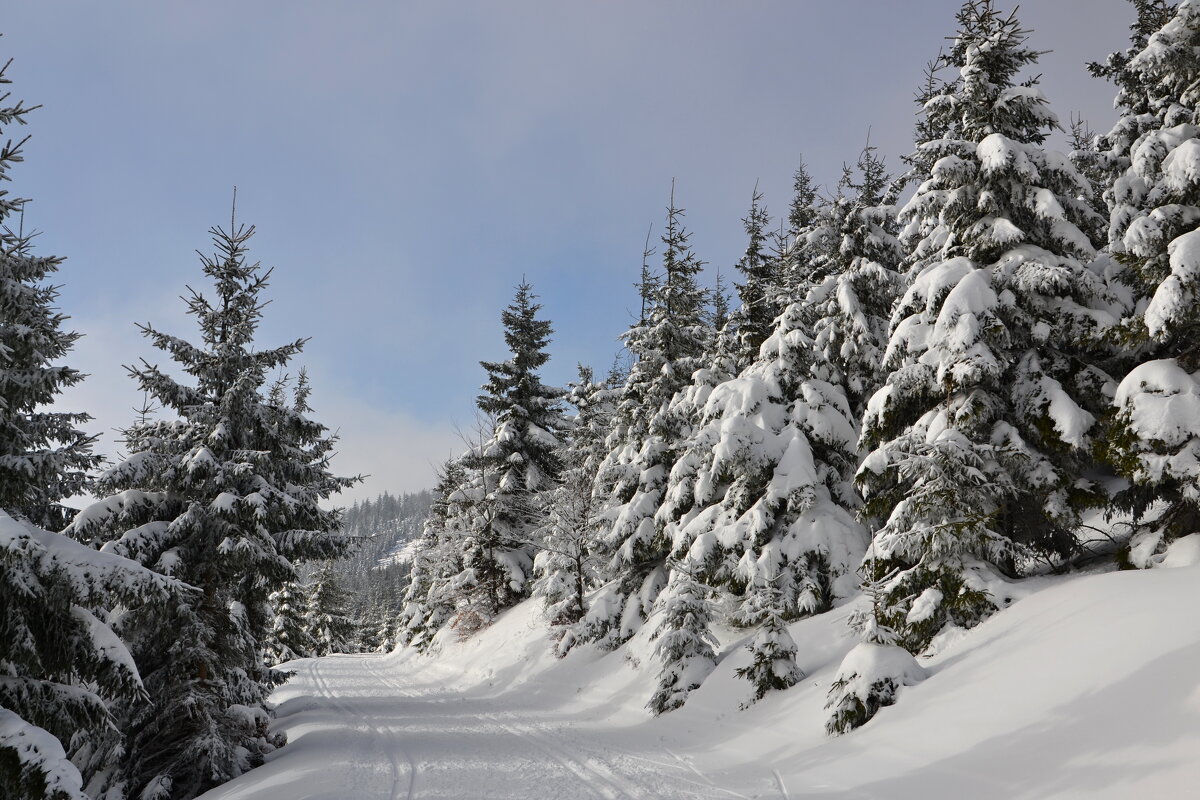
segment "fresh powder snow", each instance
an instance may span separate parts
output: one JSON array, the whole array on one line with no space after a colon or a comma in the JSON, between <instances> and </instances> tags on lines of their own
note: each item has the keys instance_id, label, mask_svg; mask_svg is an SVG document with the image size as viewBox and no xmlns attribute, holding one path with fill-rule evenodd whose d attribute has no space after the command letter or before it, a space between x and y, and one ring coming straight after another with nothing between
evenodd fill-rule
<instances>
[{"instance_id":1,"label":"fresh powder snow","mask_svg":"<svg viewBox=\"0 0 1200 800\"><path fill-rule=\"evenodd\" d=\"M298 798L520 798L798 798L920 800L957 797L1000 799L1189 797L1200 776L1200 697L1194 677L1200 669L1200 617L1187 612L1200 598L1200 535L1176 540L1157 569L1030 580L1031 593L970 631L959 631L935 656L918 659L926 679L900 689L900 700L858 731L832 739L824 734L826 691L845 654L858 643L845 621L861 600L788 626L806 677L790 689L740 712L746 684L734 671L749 664L745 634L719 629L718 666L683 708L654 719L642 708L654 676L646 664L631 663L632 646L609 653L584 645L560 660L553 657L537 600L518 605L468 642L443 634L433 656L402 648L388 655L341 655L290 663L297 675L273 695L288 744L257 769L203 796L207 800L294 800Z\"/></svg>"}]
</instances>

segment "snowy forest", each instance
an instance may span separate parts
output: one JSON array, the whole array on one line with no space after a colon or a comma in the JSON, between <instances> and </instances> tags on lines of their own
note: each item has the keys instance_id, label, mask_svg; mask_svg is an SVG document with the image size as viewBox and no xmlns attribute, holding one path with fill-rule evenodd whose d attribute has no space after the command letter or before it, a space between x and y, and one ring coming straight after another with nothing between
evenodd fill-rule
<instances>
[{"instance_id":1,"label":"snowy forest","mask_svg":"<svg viewBox=\"0 0 1200 800\"><path fill-rule=\"evenodd\" d=\"M879 724L929 677L928 662L1051 579L1137 569L1158 578L1200 531L1200 2L1132 0L1130 45L1087 69L1115 90L1116 125L1103 133L1057 115L1038 87L1039 37L993 0L967 0L923 71L911 152L891 164L867 138L833 186L819 186L800 162L786 207L773 215L756 187L744 216L745 254L709 281L674 188L639 268L628 269L638 311L612 364L583 366L567 388L542 382L555 327L524 278L502 314L504 342L483 342L478 415L428 493L388 495L340 510L337 494L359 480L332 470L337 438L313 413L301 339L264 349L256 338L272 274L248 254L254 228L236 217L213 229L198 288L182 288L196 338L140 326L170 368L141 361L128 368L145 407L122 431L123 457L109 464L94 453L88 415L55 410L55 397L84 377L65 364L78 337L56 304L58 258L37 253L17 194L0 193L0 796L17 800L190 800L272 760L285 745L270 697L296 671L285 662L333 653L402 651L425 660L481 635L521 603L538 609L541 645L556 661L616 652L641 675L636 702L648 718L680 714L738 641L736 707L745 713L779 702L810 677L805 653L828 645L796 635L796 623L842 610L849 644L820 684L824 736L850 738ZM0 177L14 181L29 104L4 96Z\"/></svg>"}]
</instances>

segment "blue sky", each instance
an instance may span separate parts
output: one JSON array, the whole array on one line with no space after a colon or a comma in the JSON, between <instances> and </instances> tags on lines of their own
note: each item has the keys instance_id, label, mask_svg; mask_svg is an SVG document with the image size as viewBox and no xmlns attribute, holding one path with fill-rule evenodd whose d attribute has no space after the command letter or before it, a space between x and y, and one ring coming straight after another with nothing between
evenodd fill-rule
<instances>
[{"instance_id":1,"label":"blue sky","mask_svg":"<svg viewBox=\"0 0 1200 800\"><path fill-rule=\"evenodd\" d=\"M923 66L953 32L956 1L727 2L78 2L46 0L6 8L0 55L12 58L13 95L45 106L30 117L26 162L13 172L9 191L31 199L26 220L42 232L38 251L64 256L61 305L84 337L69 362L92 376L63 403L93 412L104 452L117 451L115 428L129 422L140 399L120 365L157 357L135 331L134 321L193 337L179 297L186 283L203 288L195 249L208 249L207 229L228 220L232 186L238 185L239 217L258 226L252 254L276 270L260 341L264 347L304 335L318 418L341 432L339 471L373 475L347 499L431 486L433 467L460 445L455 426L470 427L484 360L505 357L498 316L523 274L533 283L556 330L546 380L565 384L580 360L606 369L628 322L646 228L661 221L673 177L699 257L729 274L744 242L740 221L756 181L774 212L786 208L792 171L802 156L819 182L832 183L870 135L892 165L911 146L912 96ZM1112 88L1087 76L1083 64L1124 45L1133 8L1123 0L1037 0L1020 9L1034 46L1043 50L1043 89L1061 118L1080 111L1100 131L1112 123Z\"/></svg>"}]
</instances>

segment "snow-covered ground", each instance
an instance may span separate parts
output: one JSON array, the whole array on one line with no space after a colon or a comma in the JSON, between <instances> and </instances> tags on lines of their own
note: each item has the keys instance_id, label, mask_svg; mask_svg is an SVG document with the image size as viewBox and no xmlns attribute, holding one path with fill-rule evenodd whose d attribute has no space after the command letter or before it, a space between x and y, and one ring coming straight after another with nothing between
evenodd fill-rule
<instances>
[{"instance_id":1,"label":"snow-covered ground","mask_svg":"<svg viewBox=\"0 0 1200 800\"><path fill-rule=\"evenodd\" d=\"M922 661L931 675L861 730L833 740L823 734L825 692L841 657L854 643L844 625L850 606L791 626L808 679L741 712L748 685L733 672L748 661L740 633L724 632L721 664L683 709L654 720L642 709L652 689L645 641L606 655L583 649L558 662L550 655L543 623L533 602L517 608L468 642L445 641L440 654L429 658L404 650L385 656L340 656L295 662L296 677L276 693L281 727L291 740L268 764L204 796L206 800L298 800L305 798L554 798L923 798L1161 798L1194 796L1200 777L1200 600L1199 535L1177 542L1162 568L1042 580L1022 599L977 628L946 641L938 655Z\"/></svg>"}]
</instances>

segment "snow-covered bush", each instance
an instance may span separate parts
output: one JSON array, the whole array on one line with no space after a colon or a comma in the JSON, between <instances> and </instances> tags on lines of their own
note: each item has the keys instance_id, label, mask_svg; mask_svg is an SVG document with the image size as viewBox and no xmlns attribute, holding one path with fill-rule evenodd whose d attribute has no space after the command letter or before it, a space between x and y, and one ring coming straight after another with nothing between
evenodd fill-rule
<instances>
[{"instance_id":1,"label":"snow-covered bush","mask_svg":"<svg viewBox=\"0 0 1200 800\"><path fill-rule=\"evenodd\" d=\"M831 710L831 716L825 726L830 735L844 734L864 724L873 718L881 708L894 704L900 687L918 683L926 677L925 671L908 651L898 645L864 641L857 645L844 657L830 691L826 708Z\"/></svg>"}]
</instances>

